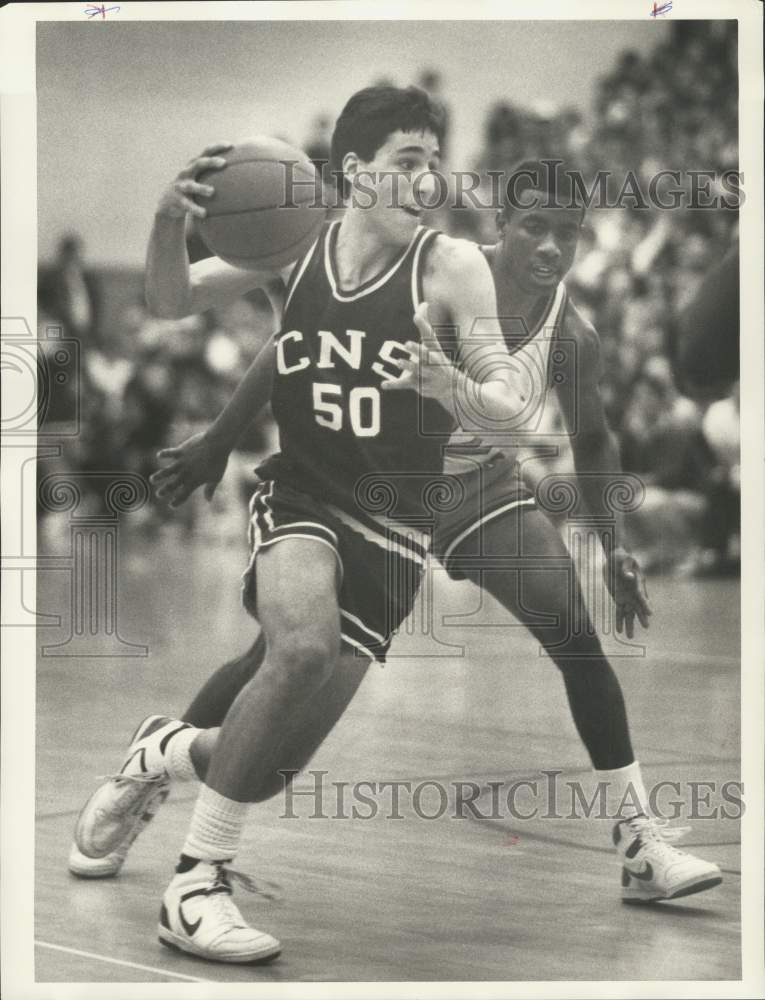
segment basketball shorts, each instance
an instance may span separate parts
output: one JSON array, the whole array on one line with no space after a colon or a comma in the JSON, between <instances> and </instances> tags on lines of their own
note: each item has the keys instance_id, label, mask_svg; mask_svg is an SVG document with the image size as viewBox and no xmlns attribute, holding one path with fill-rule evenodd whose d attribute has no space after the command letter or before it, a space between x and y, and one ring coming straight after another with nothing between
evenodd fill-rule
<instances>
[{"instance_id":1,"label":"basketball shorts","mask_svg":"<svg viewBox=\"0 0 765 1000\"><path fill-rule=\"evenodd\" d=\"M261 551L287 538L310 538L332 549L336 556L339 572L338 598L341 620L341 638L346 645L382 663L395 632L412 610L420 584L427 553L426 548L409 535L380 527L379 532L328 506L280 481L264 480L259 483L250 502L249 536L251 557L242 582L244 607L257 618L256 560Z\"/></svg>"},{"instance_id":2,"label":"basketball shorts","mask_svg":"<svg viewBox=\"0 0 765 1000\"><path fill-rule=\"evenodd\" d=\"M468 454L449 454L445 464L445 471L455 482L455 497L449 508L436 514L432 538L431 553L442 563L451 579L465 579L468 569L480 568L481 557L488 554L483 543L484 527L500 518L535 508L536 504L533 493L520 477L517 464L502 453L497 452L488 461Z\"/></svg>"}]
</instances>

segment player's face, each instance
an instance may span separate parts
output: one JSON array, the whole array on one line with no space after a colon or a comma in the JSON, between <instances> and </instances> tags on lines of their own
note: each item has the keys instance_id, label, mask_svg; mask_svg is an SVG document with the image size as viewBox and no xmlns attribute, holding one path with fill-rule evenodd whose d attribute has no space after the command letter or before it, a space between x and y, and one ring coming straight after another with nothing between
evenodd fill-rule
<instances>
[{"instance_id":1,"label":"player's face","mask_svg":"<svg viewBox=\"0 0 765 1000\"><path fill-rule=\"evenodd\" d=\"M410 132L396 131L390 135L369 162L360 161L358 183L372 192L373 196L364 196L357 187L357 204L364 206L371 202L366 210L370 223L393 242L408 242L417 226L421 223L423 211L433 201L437 191L437 181L432 172L437 169L440 162L438 140L432 132Z\"/></svg>"},{"instance_id":2,"label":"player's face","mask_svg":"<svg viewBox=\"0 0 765 1000\"><path fill-rule=\"evenodd\" d=\"M547 207L514 208L507 219L500 217L498 222L500 237L500 253L508 273L525 290L542 293L551 289L565 276L573 262L581 229L581 211L575 208ZM544 195L540 195L540 201L544 201Z\"/></svg>"}]
</instances>

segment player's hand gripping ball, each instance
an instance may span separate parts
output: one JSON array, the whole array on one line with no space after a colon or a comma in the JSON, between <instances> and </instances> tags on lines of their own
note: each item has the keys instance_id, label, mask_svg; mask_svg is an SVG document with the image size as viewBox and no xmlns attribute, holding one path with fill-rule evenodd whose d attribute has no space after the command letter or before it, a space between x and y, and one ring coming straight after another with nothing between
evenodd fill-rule
<instances>
[{"instance_id":1,"label":"player's hand gripping ball","mask_svg":"<svg viewBox=\"0 0 765 1000\"><path fill-rule=\"evenodd\" d=\"M327 214L319 174L303 152L280 140L265 136L258 136L232 146L222 153L223 166L211 165L196 175L196 183L213 188L213 193L199 199L205 210L203 217L195 213L200 235L211 252L234 266L256 270L281 268L295 261L308 250L316 238Z\"/></svg>"}]
</instances>

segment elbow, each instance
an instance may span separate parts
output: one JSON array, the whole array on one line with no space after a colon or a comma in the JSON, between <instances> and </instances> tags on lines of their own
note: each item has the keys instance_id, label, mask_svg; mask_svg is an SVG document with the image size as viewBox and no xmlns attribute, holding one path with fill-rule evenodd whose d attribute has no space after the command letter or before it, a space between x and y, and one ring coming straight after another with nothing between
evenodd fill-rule
<instances>
[{"instance_id":1,"label":"elbow","mask_svg":"<svg viewBox=\"0 0 765 1000\"><path fill-rule=\"evenodd\" d=\"M527 407L523 398L514 386L509 386L503 382L493 378L479 385L479 395L481 410L492 423L497 421L514 425L523 414Z\"/></svg>"}]
</instances>

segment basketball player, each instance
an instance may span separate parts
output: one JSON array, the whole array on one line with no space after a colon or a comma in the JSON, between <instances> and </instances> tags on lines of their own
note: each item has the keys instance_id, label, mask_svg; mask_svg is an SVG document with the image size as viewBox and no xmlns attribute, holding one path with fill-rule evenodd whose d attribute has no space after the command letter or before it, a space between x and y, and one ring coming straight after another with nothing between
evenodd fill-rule
<instances>
[{"instance_id":1,"label":"basketball player","mask_svg":"<svg viewBox=\"0 0 765 1000\"><path fill-rule=\"evenodd\" d=\"M218 730L203 730L156 715L139 725L120 773L104 782L85 805L76 825L77 846L87 857L102 857L124 842L169 777L206 773L180 859L162 903L158 933L163 944L212 960L241 963L270 959L281 951L278 940L249 926L233 902L226 868L236 855L249 804L271 797L281 786L278 771L303 762L328 733L354 695L372 659L383 661L393 632L412 609L426 550L409 532L386 531L357 500L356 484L364 474L397 480L397 518L404 524L421 516L422 479L442 475L444 447L466 398L480 398L484 418L498 424L511 422L522 406L511 378L511 362L496 318L484 321L481 344L466 343L476 317L496 317L496 298L488 264L476 247L421 227L414 185L426 192L438 162L442 121L437 106L418 88L372 87L354 94L341 113L333 134L332 159L353 189L361 177L378 195L369 208L351 201L341 221L326 227L310 252L280 276L287 281L282 333L277 339L272 401L282 449L258 469L260 480L251 502L251 560L245 575L244 604L260 623L267 647L263 665L239 693ZM160 200L149 246L147 284L150 306L161 315L192 314L235 297L276 277L239 270L214 259L189 268L184 236L186 212L211 190L194 179L198 171L220 163L215 146L186 170ZM459 370L449 362L423 318L425 301L435 322L456 329L464 357ZM413 392L412 375L419 355L427 350L439 363L423 366ZM380 390L400 378L407 386L392 395ZM389 197L390 177L398 177L397 199Z\"/></svg>"},{"instance_id":2,"label":"basketball player","mask_svg":"<svg viewBox=\"0 0 765 1000\"><path fill-rule=\"evenodd\" d=\"M669 846L674 834L648 819L646 793L632 749L620 685L590 627L574 633L570 617L582 601L573 567L560 575L538 568L542 560L565 565L570 558L556 530L536 506L513 461L496 448L452 439L445 468L460 479L467 499L457 511L437 517L432 549L454 578L469 578L492 593L546 648L563 675L573 718L606 792L609 813L625 817L613 830L622 864L622 896L627 902L674 898L711 887L722 881L717 867ZM603 513L604 486L619 475L618 453L605 421L598 385L600 372L599 339L568 297L562 281L573 260L584 213L572 203L565 173L534 162L522 164L512 174L525 207L507 206L498 216L498 243L483 249L494 277L503 334L520 370L542 383L529 395L546 399L546 409L559 406L569 431L583 502L591 512ZM208 500L224 471L228 454L241 431L267 397L270 363L267 350L253 365L231 403L209 431L164 454L172 463L154 475L159 494L177 506L203 483ZM218 725L241 688L262 663L265 645L261 636L247 654L220 669L201 690L183 718L201 728ZM607 556L607 579L615 600L617 629L632 637L635 617L647 628L650 612L639 567L620 544L621 525ZM116 874L131 842L128 837L114 853L96 862L75 854L69 860L79 875ZM487 558L523 561L523 569L481 572ZM543 615L556 624L540 624ZM568 378L552 378L565 370ZM540 416L532 411L528 423Z\"/></svg>"}]
</instances>

